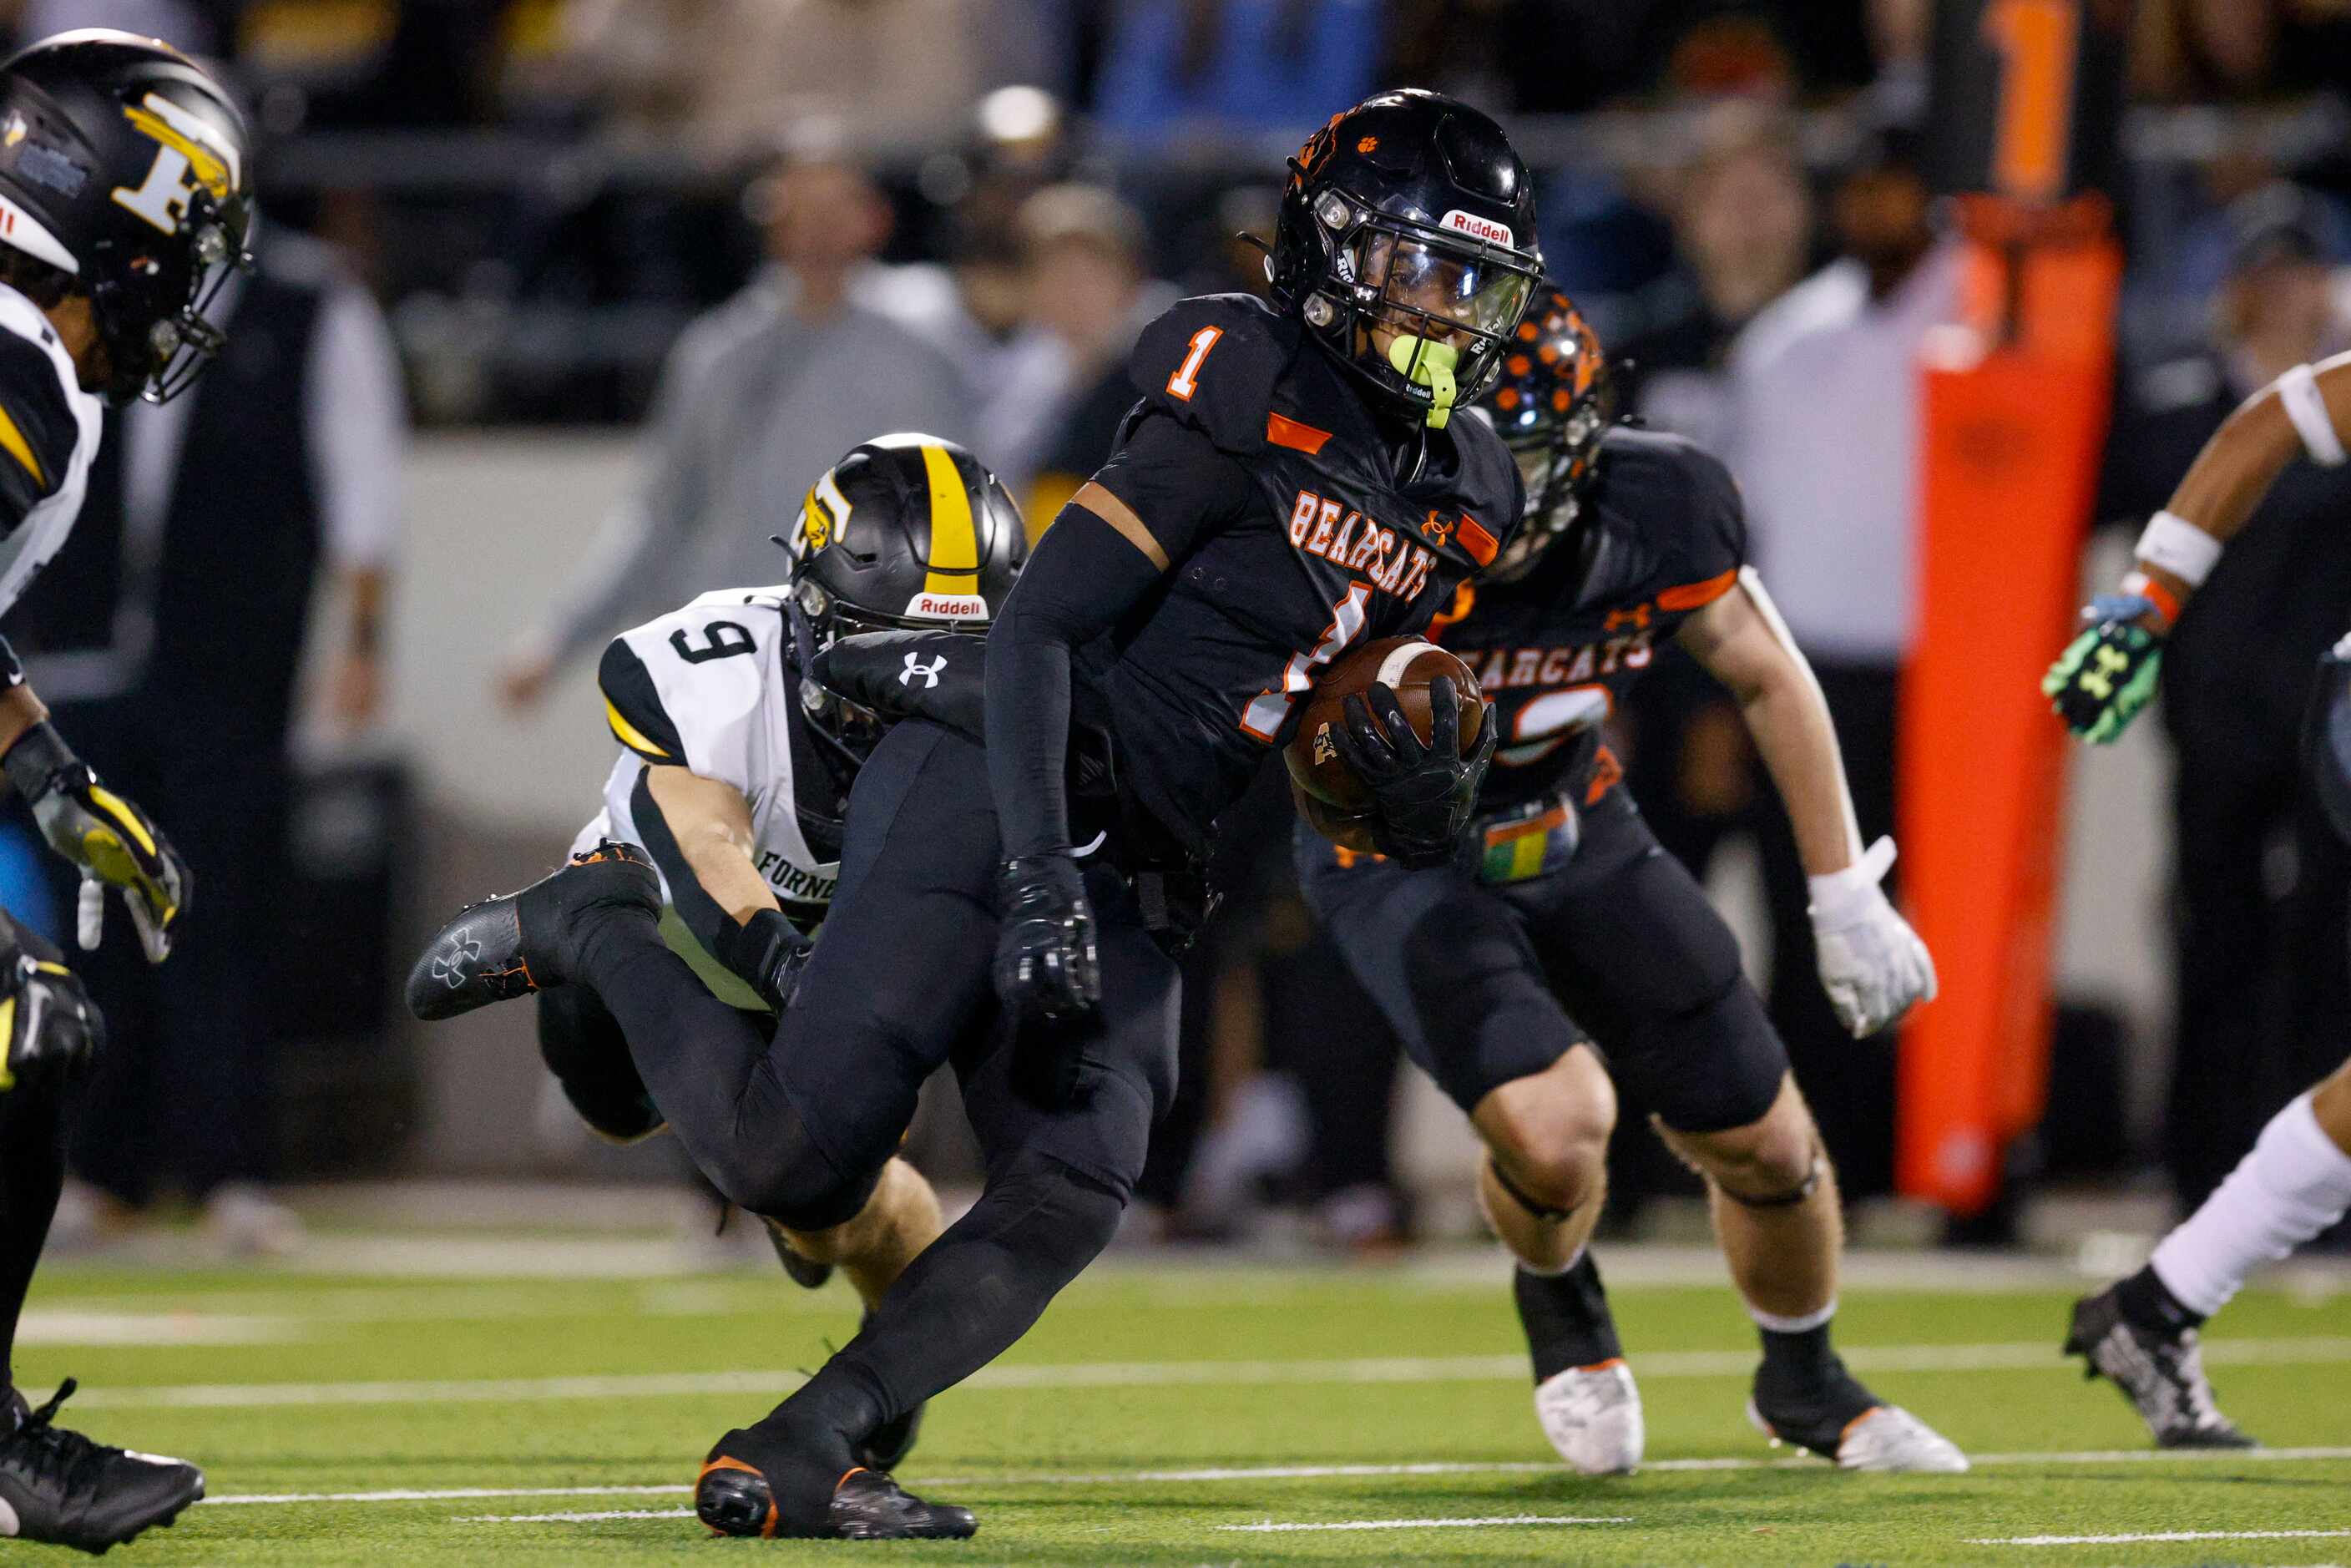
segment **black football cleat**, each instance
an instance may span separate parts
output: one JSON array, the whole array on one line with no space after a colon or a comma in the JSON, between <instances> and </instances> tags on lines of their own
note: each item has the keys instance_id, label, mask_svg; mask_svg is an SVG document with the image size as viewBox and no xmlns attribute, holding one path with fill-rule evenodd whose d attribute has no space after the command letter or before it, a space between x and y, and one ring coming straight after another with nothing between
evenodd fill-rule
<instances>
[{"instance_id":1,"label":"black football cleat","mask_svg":"<svg viewBox=\"0 0 2351 1568\"><path fill-rule=\"evenodd\" d=\"M1817 1374L1800 1386L1784 1386L1768 1364L1757 1376L1748 1407L1749 1421L1776 1445L1784 1442L1830 1460L1844 1469L1889 1473L1962 1473L1970 1469L1969 1459L1954 1444L1905 1409L1877 1399L1832 1353Z\"/></svg>"},{"instance_id":2,"label":"black football cleat","mask_svg":"<svg viewBox=\"0 0 2351 1568\"><path fill-rule=\"evenodd\" d=\"M634 908L657 920L661 907L660 878L643 851L632 844L606 840L593 850L574 855L564 867L525 889L470 904L444 925L412 967L406 982L405 998L413 1015L424 1021L443 1019L565 982L579 966L576 946L589 913L606 908Z\"/></svg>"},{"instance_id":3,"label":"black football cleat","mask_svg":"<svg viewBox=\"0 0 2351 1568\"><path fill-rule=\"evenodd\" d=\"M952 1505L931 1504L904 1491L889 1474L860 1466L851 1468L832 1485L820 1516L796 1519L778 1502L776 1488L760 1466L728 1450L748 1452L776 1446L755 1430L738 1429L723 1437L698 1475L695 1494L697 1518L716 1534L738 1537L866 1540L966 1539L975 1534L978 1524L970 1511ZM806 1465L799 1456L769 1457L767 1463Z\"/></svg>"},{"instance_id":4,"label":"black football cleat","mask_svg":"<svg viewBox=\"0 0 2351 1568\"><path fill-rule=\"evenodd\" d=\"M2116 1287L2075 1301L2064 1354L2085 1357L2085 1378L2108 1377L2133 1405L2161 1448L2246 1448L2259 1447L2258 1442L2220 1414L2202 1366L2199 1335L2192 1326L2171 1335L2145 1327L2124 1314Z\"/></svg>"},{"instance_id":5,"label":"black football cleat","mask_svg":"<svg viewBox=\"0 0 2351 1568\"><path fill-rule=\"evenodd\" d=\"M152 1527L170 1527L183 1510L204 1496L204 1478L199 1469L182 1461L105 1446L55 1424L56 1413L78 1385L68 1377L47 1403L35 1411L13 1392L0 1406L0 1424L13 1424L13 1429L0 1437L0 1538L66 1545L99 1555Z\"/></svg>"}]
</instances>

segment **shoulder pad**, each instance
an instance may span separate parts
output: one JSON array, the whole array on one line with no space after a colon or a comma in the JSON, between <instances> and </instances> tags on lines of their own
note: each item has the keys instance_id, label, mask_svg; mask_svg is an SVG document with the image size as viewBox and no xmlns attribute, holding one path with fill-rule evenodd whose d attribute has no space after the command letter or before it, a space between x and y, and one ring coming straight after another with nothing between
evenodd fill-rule
<instances>
[{"instance_id":1,"label":"shoulder pad","mask_svg":"<svg viewBox=\"0 0 2351 1568\"><path fill-rule=\"evenodd\" d=\"M33 502L55 493L64 483L83 434L83 420L75 404L79 389L68 385L63 357L45 319L26 301L10 291L0 294L0 497L13 503L4 523L13 527Z\"/></svg>"},{"instance_id":2,"label":"shoulder pad","mask_svg":"<svg viewBox=\"0 0 2351 1568\"><path fill-rule=\"evenodd\" d=\"M1165 412L1204 433L1219 449L1245 456L1263 447L1275 388L1302 345L1297 326L1250 295L1203 296L1181 300L1144 329L1129 360L1129 372L1146 406Z\"/></svg>"},{"instance_id":3,"label":"shoulder pad","mask_svg":"<svg viewBox=\"0 0 2351 1568\"><path fill-rule=\"evenodd\" d=\"M841 637L818 653L810 674L818 685L853 704L888 718L925 717L956 729L973 740L984 742L986 638L967 632L946 631L886 631Z\"/></svg>"},{"instance_id":4,"label":"shoulder pad","mask_svg":"<svg viewBox=\"0 0 2351 1568\"><path fill-rule=\"evenodd\" d=\"M1498 549L1510 541L1526 507L1524 482L1516 463L1503 441L1482 418L1466 418L1451 422L1459 465L1458 486L1461 509L1488 527Z\"/></svg>"},{"instance_id":5,"label":"shoulder pad","mask_svg":"<svg viewBox=\"0 0 2351 1568\"><path fill-rule=\"evenodd\" d=\"M1620 424L1604 437L1602 469L1609 483L1623 484L1644 497L1656 515L1643 517L1648 535L1662 554L1662 569L1671 579L1658 597L1667 609L1694 609L1728 591L1747 557L1747 532L1742 497L1727 466L1712 454L1680 434Z\"/></svg>"},{"instance_id":6,"label":"shoulder pad","mask_svg":"<svg viewBox=\"0 0 2351 1568\"><path fill-rule=\"evenodd\" d=\"M608 645L598 669L609 725L620 742L650 762L684 766L706 776L746 784L752 766L749 733L763 705L770 672L778 667L778 651L768 645L788 635L773 601L757 591L731 591L704 596L681 609L623 633Z\"/></svg>"}]
</instances>

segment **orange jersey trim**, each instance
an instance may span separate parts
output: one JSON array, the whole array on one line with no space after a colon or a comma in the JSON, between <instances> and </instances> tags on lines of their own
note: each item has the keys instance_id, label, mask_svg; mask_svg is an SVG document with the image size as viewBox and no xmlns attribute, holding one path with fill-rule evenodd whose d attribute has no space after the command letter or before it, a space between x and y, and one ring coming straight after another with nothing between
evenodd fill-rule
<instances>
[{"instance_id":1,"label":"orange jersey trim","mask_svg":"<svg viewBox=\"0 0 2351 1568\"><path fill-rule=\"evenodd\" d=\"M1265 438L1271 444L1301 451L1311 455L1317 455L1331 438L1331 433L1289 418L1278 413L1269 411Z\"/></svg>"},{"instance_id":2,"label":"orange jersey trim","mask_svg":"<svg viewBox=\"0 0 2351 1568\"><path fill-rule=\"evenodd\" d=\"M1659 608L1669 612L1698 609L1723 596L1738 582L1738 570L1733 570L1699 582L1667 589L1659 593L1656 601Z\"/></svg>"},{"instance_id":3,"label":"orange jersey trim","mask_svg":"<svg viewBox=\"0 0 2351 1568\"><path fill-rule=\"evenodd\" d=\"M1495 537L1473 517L1465 512L1462 516L1457 536L1463 546L1480 567L1489 566L1498 555L1499 543Z\"/></svg>"}]
</instances>

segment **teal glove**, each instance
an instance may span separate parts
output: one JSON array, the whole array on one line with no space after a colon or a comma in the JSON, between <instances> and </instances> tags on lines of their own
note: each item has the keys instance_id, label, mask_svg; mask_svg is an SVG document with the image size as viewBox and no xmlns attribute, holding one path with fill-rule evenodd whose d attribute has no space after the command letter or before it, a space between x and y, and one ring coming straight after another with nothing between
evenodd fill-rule
<instances>
[{"instance_id":1,"label":"teal glove","mask_svg":"<svg viewBox=\"0 0 2351 1568\"><path fill-rule=\"evenodd\" d=\"M2042 680L2042 692L2053 699L2053 707L2074 734L2095 745L2112 744L2154 697L2162 655L2162 637L2136 622L2157 610L2151 600L2134 595L2106 595L2095 600L2083 617L2093 623L2073 641Z\"/></svg>"}]
</instances>

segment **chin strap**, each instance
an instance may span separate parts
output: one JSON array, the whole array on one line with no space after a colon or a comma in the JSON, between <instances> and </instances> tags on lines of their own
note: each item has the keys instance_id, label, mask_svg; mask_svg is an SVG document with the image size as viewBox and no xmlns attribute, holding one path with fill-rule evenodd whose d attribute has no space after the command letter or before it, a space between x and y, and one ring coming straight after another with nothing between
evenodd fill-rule
<instances>
[{"instance_id":1,"label":"chin strap","mask_svg":"<svg viewBox=\"0 0 2351 1568\"><path fill-rule=\"evenodd\" d=\"M1430 390L1432 400L1425 417L1427 427L1434 429L1446 429L1457 393L1455 372L1459 354L1453 347L1412 334L1399 333L1391 343L1387 357L1392 366L1414 383Z\"/></svg>"}]
</instances>

